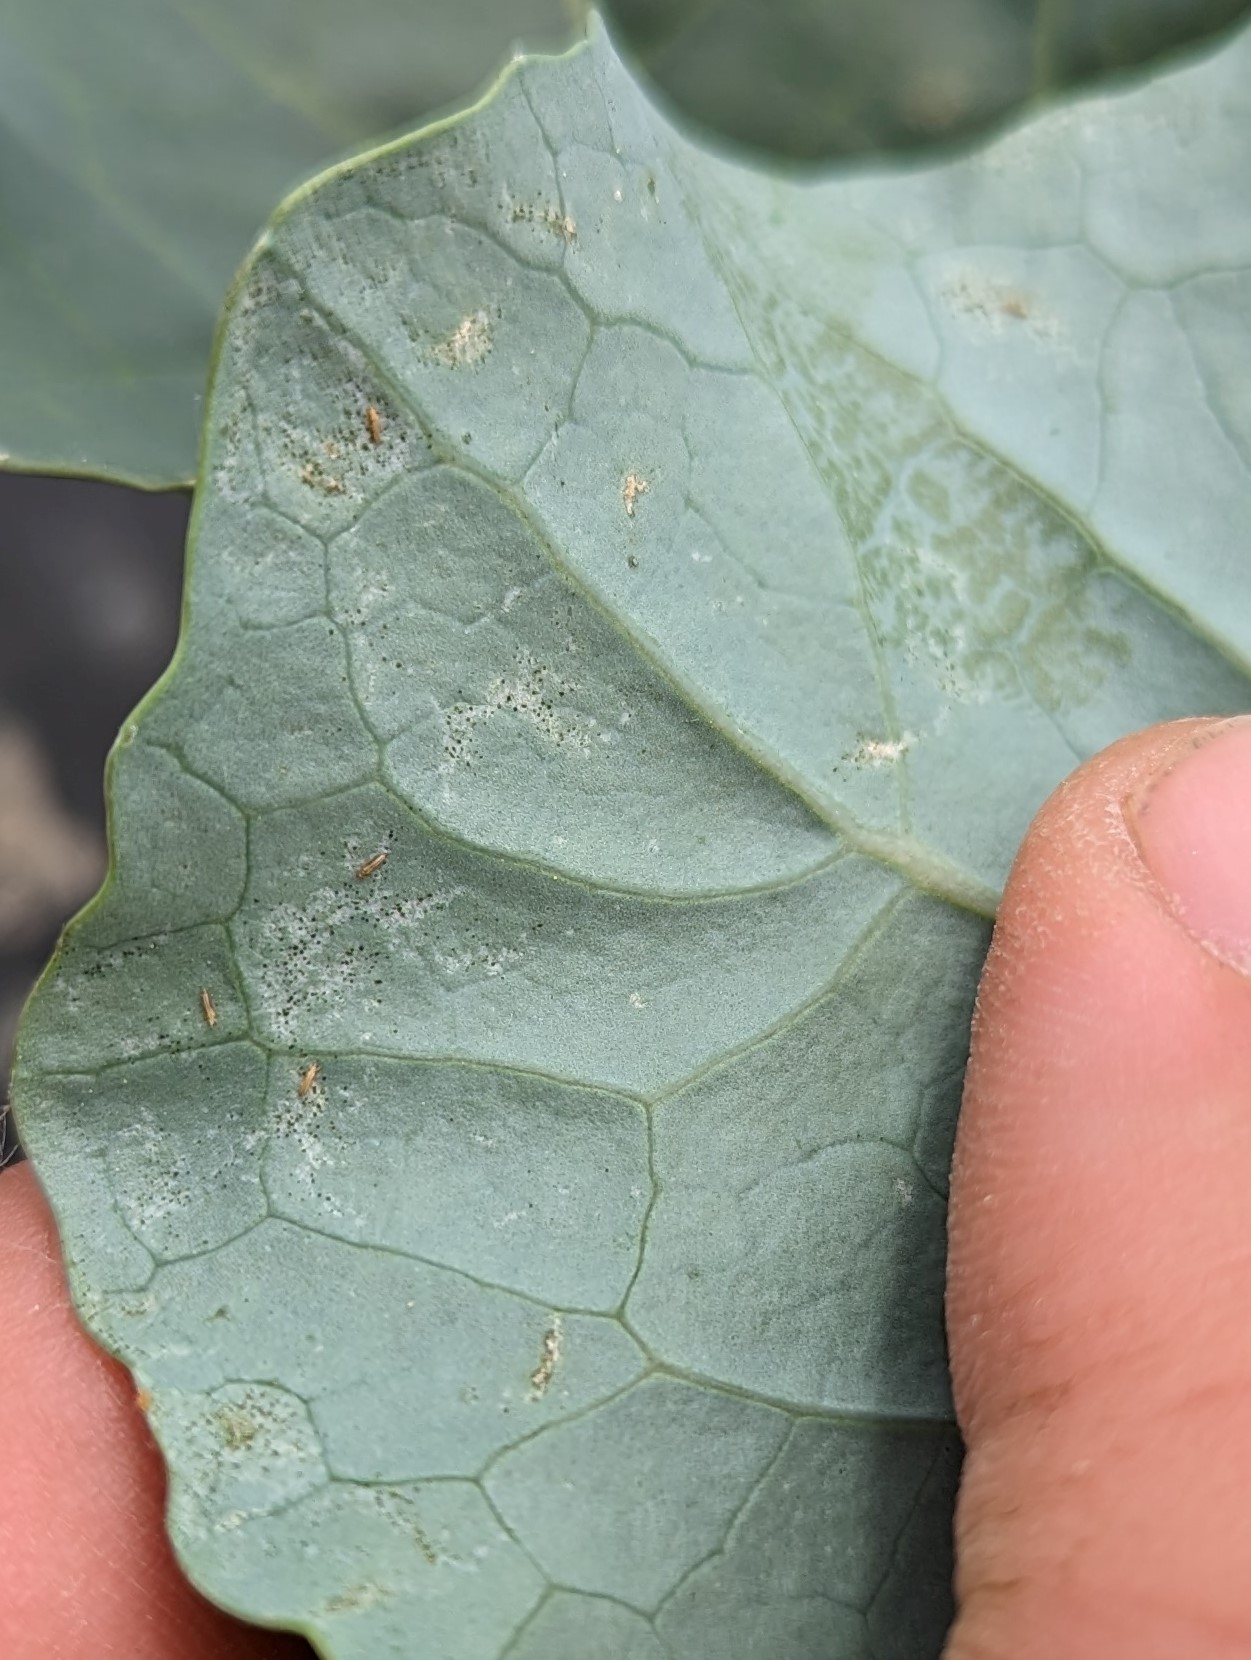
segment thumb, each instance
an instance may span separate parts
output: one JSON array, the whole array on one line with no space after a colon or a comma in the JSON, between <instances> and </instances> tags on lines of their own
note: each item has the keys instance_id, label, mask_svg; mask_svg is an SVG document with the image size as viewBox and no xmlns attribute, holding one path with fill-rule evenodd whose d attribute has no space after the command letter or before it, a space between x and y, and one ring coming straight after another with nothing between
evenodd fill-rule
<instances>
[{"instance_id":1,"label":"thumb","mask_svg":"<svg viewBox=\"0 0 1251 1660\"><path fill-rule=\"evenodd\" d=\"M1183 721L1126 739L1079 770L1045 806L1022 849L1008 887L981 990L951 1186L948 1320L957 1407L968 1450L957 1514L957 1617L946 1660L1231 1660L1251 1656L1251 721Z\"/></svg>"}]
</instances>

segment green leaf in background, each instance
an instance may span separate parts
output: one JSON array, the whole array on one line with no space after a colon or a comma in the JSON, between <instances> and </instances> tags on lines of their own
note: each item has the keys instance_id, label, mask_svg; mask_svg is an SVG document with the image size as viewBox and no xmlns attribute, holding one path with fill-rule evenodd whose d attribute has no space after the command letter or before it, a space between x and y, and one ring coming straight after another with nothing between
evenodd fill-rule
<instances>
[{"instance_id":1,"label":"green leaf in background","mask_svg":"<svg viewBox=\"0 0 1251 1660\"><path fill-rule=\"evenodd\" d=\"M8 0L0 15L0 467L97 475L156 488L191 481L211 336L230 279L281 195L328 159L470 94L497 69L515 38L552 45L568 35L574 8L556 0L196 0Z\"/></svg>"},{"instance_id":2,"label":"green leaf in background","mask_svg":"<svg viewBox=\"0 0 1251 1660\"><path fill-rule=\"evenodd\" d=\"M733 141L804 161L903 149L918 150L978 133L1020 106L1095 77L1123 72L1225 29L1248 13L1247 0L609 0L621 33L674 107Z\"/></svg>"},{"instance_id":3,"label":"green leaf in background","mask_svg":"<svg viewBox=\"0 0 1251 1660\"><path fill-rule=\"evenodd\" d=\"M285 205L232 298L215 376L192 538L187 623L175 667L124 733L111 765L112 877L71 933L25 1017L14 1090L22 1134L60 1218L76 1299L90 1328L136 1371L172 1472L171 1525L183 1563L209 1594L255 1620L304 1629L335 1660L921 1660L938 1652L949 1611L949 1522L958 1453L942 1346L943 1198L973 990L997 890L1031 812L1078 759L1129 729L1172 715L1251 708L1248 528L1251 39L1138 91L1057 111L954 166L803 186L716 160L665 125L597 33L589 50L520 68L470 115L339 170Z\"/></svg>"}]
</instances>

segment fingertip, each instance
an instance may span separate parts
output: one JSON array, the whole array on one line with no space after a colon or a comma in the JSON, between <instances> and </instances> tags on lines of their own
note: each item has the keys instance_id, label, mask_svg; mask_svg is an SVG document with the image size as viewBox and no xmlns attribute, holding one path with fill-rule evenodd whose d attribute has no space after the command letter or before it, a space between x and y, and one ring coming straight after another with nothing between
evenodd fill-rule
<instances>
[{"instance_id":1,"label":"fingertip","mask_svg":"<svg viewBox=\"0 0 1251 1660\"><path fill-rule=\"evenodd\" d=\"M9 1660L84 1660L112 1652L137 1660L293 1660L311 1653L302 1641L240 1624L201 1598L178 1569L163 1526L164 1472L128 1372L89 1340L71 1310L53 1220L29 1166L21 1164L0 1175L0 1468L0 1652Z\"/></svg>"},{"instance_id":2,"label":"fingertip","mask_svg":"<svg viewBox=\"0 0 1251 1660\"><path fill-rule=\"evenodd\" d=\"M1230 787L1251 820L1251 744L1244 785L1218 759L1219 723L1186 721L1127 738L1077 772L1041 811L1012 871L983 980L951 1182L948 1321L957 1409L969 1448L957 1519L959 1617L947 1650L952 1660L1187 1655L1189 1660L1251 1652L1251 1613L1244 1596L1251 1537L1244 1496L1251 1477L1251 1337L1245 1311L1251 1292L1251 982L1211 936L1212 890L1201 927L1145 853L1141 816L1153 782L1171 778L1170 868L1209 867L1210 852L1188 846L1176 797L1189 757L1205 755L1191 778L1193 824L1230 816ZM1225 858L1225 879L1242 883L1251 916L1251 847L1243 864Z\"/></svg>"}]
</instances>

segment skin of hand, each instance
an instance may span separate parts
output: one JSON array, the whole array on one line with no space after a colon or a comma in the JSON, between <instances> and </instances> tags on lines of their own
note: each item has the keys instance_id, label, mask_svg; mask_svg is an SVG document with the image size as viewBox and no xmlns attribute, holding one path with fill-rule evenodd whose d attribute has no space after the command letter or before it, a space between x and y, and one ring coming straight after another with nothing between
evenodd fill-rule
<instances>
[{"instance_id":1,"label":"skin of hand","mask_svg":"<svg viewBox=\"0 0 1251 1660\"><path fill-rule=\"evenodd\" d=\"M1044 806L1023 845L1008 885L980 992L952 1177L947 1313L956 1404L968 1451L956 1519L958 1615L944 1660L1249 1660L1251 1652L1251 722L1183 721L1127 738L1081 768ZM0 1177L0 1652L9 1660L290 1660L312 1652L299 1638L239 1626L201 1600L179 1574L162 1528L162 1466L126 1373L85 1339L70 1311L50 1216L27 1166Z\"/></svg>"}]
</instances>

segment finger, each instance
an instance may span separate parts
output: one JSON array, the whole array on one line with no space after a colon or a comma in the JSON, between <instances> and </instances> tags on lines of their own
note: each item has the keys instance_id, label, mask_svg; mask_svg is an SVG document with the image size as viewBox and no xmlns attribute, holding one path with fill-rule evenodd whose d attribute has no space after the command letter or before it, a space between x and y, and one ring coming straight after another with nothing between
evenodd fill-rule
<instances>
[{"instance_id":1,"label":"finger","mask_svg":"<svg viewBox=\"0 0 1251 1660\"><path fill-rule=\"evenodd\" d=\"M957 1409L969 1448L957 1515L959 1617L948 1644L948 1660L1245 1660L1251 1653L1251 976L1251 723L1186 722L1142 733L1095 758L1060 789L1036 820L1011 876L983 981L953 1171L947 1308Z\"/></svg>"},{"instance_id":2,"label":"finger","mask_svg":"<svg viewBox=\"0 0 1251 1660\"><path fill-rule=\"evenodd\" d=\"M126 1371L90 1343L71 1312L52 1220L28 1166L18 1166L0 1177L0 1651L7 1660L99 1660L106 1655L146 1660L295 1660L312 1653L302 1640L241 1625L197 1595L178 1569L163 1528L163 1469Z\"/></svg>"}]
</instances>

